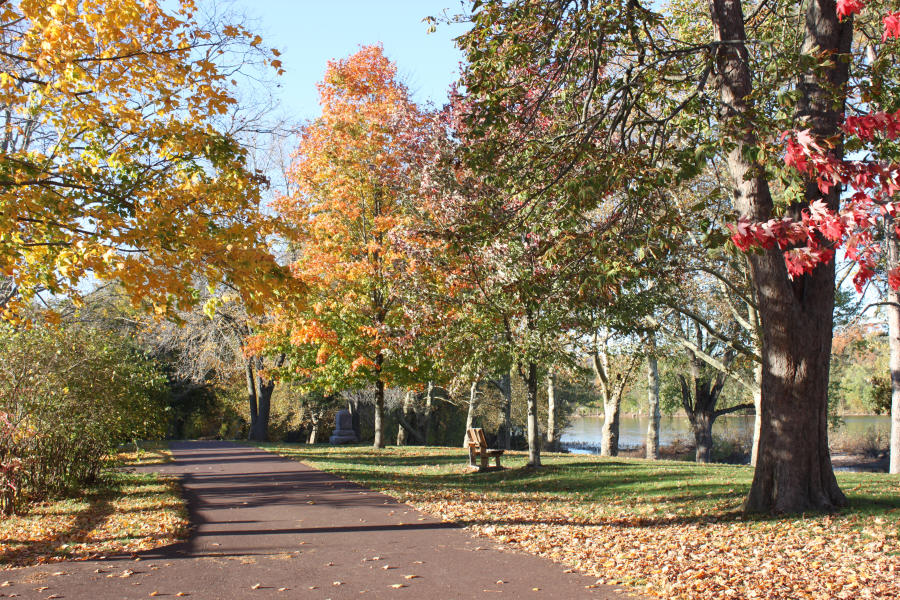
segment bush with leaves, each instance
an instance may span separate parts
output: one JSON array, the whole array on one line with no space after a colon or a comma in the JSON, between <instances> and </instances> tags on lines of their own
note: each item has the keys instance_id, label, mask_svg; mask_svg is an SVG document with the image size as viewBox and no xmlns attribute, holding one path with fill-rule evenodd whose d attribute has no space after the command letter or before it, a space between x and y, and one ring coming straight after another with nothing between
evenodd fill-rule
<instances>
[{"instance_id":1,"label":"bush with leaves","mask_svg":"<svg viewBox=\"0 0 900 600\"><path fill-rule=\"evenodd\" d=\"M29 500L69 493L96 479L106 457L122 444L133 440L159 437L163 432L163 398L166 393L166 380L152 361L133 347L128 340L111 333L80 329L62 329L39 325L19 330L0 326L0 486L0 510L10 514Z\"/></svg>"}]
</instances>

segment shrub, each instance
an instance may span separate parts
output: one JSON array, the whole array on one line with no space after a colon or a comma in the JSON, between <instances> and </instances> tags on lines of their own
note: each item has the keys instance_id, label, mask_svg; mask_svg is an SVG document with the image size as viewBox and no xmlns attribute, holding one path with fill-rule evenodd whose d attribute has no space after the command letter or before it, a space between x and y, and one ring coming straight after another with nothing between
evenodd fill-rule
<instances>
[{"instance_id":1,"label":"shrub","mask_svg":"<svg viewBox=\"0 0 900 600\"><path fill-rule=\"evenodd\" d=\"M19 331L0 325L0 486L0 510L9 513L19 508L24 501L62 494L76 490L96 479L106 457L123 443L136 439L159 437L162 433L162 399L166 392L166 380L151 361L125 340L113 333L37 326Z\"/></svg>"}]
</instances>

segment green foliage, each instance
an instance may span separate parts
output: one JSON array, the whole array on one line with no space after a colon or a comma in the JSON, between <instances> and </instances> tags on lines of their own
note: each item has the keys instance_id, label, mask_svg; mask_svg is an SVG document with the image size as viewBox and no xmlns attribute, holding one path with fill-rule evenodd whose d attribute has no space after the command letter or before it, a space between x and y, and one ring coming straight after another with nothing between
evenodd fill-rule
<instances>
[{"instance_id":1,"label":"green foliage","mask_svg":"<svg viewBox=\"0 0 900 600\"><path fill-rule=\"evenodd\" d=\"M829 408L831 414L881 414L890 412L890 385L888 361L889 357L888 340L878 326L864 325L850 326L836 333L834 338L829 387Z\"/></svg>"},{"instance_id":2,"label":"green foliage","mask_svg":"<svg viewBox=\"0 0 900 600\"><path fill-rule=\"evenodd\" d=\"M0 508L7 513L14 511L24 501L71 492L96 479L105 458L120 445L131 440L158 437L163 434L163 398L167 390L165 378L152 361L119 336L105 332L71 328L59 329L47 325L22 330L0 327L0 416L3 422L0 434L0 485Z\"/></svg>"}]
</instances>

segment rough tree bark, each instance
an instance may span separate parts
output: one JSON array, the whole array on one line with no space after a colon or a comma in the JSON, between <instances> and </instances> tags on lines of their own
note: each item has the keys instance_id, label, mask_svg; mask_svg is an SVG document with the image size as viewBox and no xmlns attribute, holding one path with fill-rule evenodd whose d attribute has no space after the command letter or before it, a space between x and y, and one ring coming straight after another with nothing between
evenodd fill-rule
<instances>
[{"instance_id":1,"label":"rough tree bark","mask_svg":"<svg viewBox=\"0 0 900 600\"><path fill-rule=\"evenodd\" d=\"M522 374L526 384L527 435L529 456L527 465L531 467L541 467L541 441L540 426L538 418L538 369L536 363L530 361L527 366L527 372Z\"/></svg>"},{"instance_id":2,"label":"rough tree bark","mask_svg":"<svg viewBox=\"0 0 900 600\"><path fill-rule=\"evenodd\" d=\"M648 337L647 374L648 388L648 425L646 437L646 459L659 459L659 443L660 409L659 390L660 386L658 364L656 353L655 335L651 333Z\"/></svg>"},{"instance_id":3,"label":"rough tree bark","mask_svg":"<svg viewBox=\"0 0 900 600\"><path fill-rule=\"evenodd\" d=\"M806 275L789 278L782 253L777 248L750 255L751 273L758 300L763 333L762 344L763 367L761 393L759 453L753 481L743 509L747 512L801 512L811 510L832 510L847 503L834 477L827 441L827 393L833 321L835 271L833 261ZM772 217L774 205L769 184L761 167L749 158L759 141L753 125L752 84L741 0L709 0L715 38L716 81L722 102L720 118L724 127L733 128L734 147L729 152L727 164L734 195L734 205L741 215L759 223ZM843 101L835 101L833 90L845 90L850 63L837 56L828 67L808 71L799 83L798 115L817 137L834 139L836 153L842 153L840 128ZM852 31L852 17L838 22L834 0L810 0L806 5L804 52L822 51L840 55L849 54ZM807 203L820 198L834 211L838 208L840 188L822 196L814 182L809 182L804 203L791 207L790 214L796 218Z\"/></svg>"},{"instance_id":4,"label":"rough tree bark","mask_svg":"<svg viewBox=\"0 0 900 600\"><path fill-rule=\"evenodd\" d=\"M259 373L261 360L256 357L252 357L246 360L245 370L251 422L249 433L249 440L259 442L268 441L268 428L270 419L271 399L275 385L274 381L264 380Z\"/></svg>"},{"instance_id":5,"label":"rough tree bark","mask_svg":"<svg viewBox=\"0 0 900 600\"><path fill-rule=\"evenodd\" d=\"M888 304L886 308L888 317L890 357L891 401L890 462L888 471L893 474L900 473L900 292L888 287ZM885 222L887 249L887 260L886 269L889 270L900 265L900 243L895 232L894 218L887 214Z\"/></svg>"}]
</instances>

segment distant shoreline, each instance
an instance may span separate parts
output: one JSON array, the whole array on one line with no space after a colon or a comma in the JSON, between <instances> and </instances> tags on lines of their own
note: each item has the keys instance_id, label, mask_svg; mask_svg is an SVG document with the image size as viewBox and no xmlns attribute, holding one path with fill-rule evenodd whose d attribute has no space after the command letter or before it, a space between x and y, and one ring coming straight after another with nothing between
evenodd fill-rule
<instances>
[{"instance_id":1,"label":"distant shoreline","mask_svg":"<svg viewBox=\"0 0 900 600\"><path fill-rule=\"evenodd\" d=\"M881 417L889 419L891 415L885 414L863 413L844 413L835 415L840 418L849 417ZM604 418L603 411L600 412L587 412L583 413L579 412L572 413L571 418ZM630 418L634 419L649 418L645 413L632 413L620 413L620 418ZM718 418L750 417L754 414L737 413L722 416ZM688 417L683 414L671 414L669 415L662 415L662 419L669 418L687 419Z\"/></svg>"}]
</instances>

